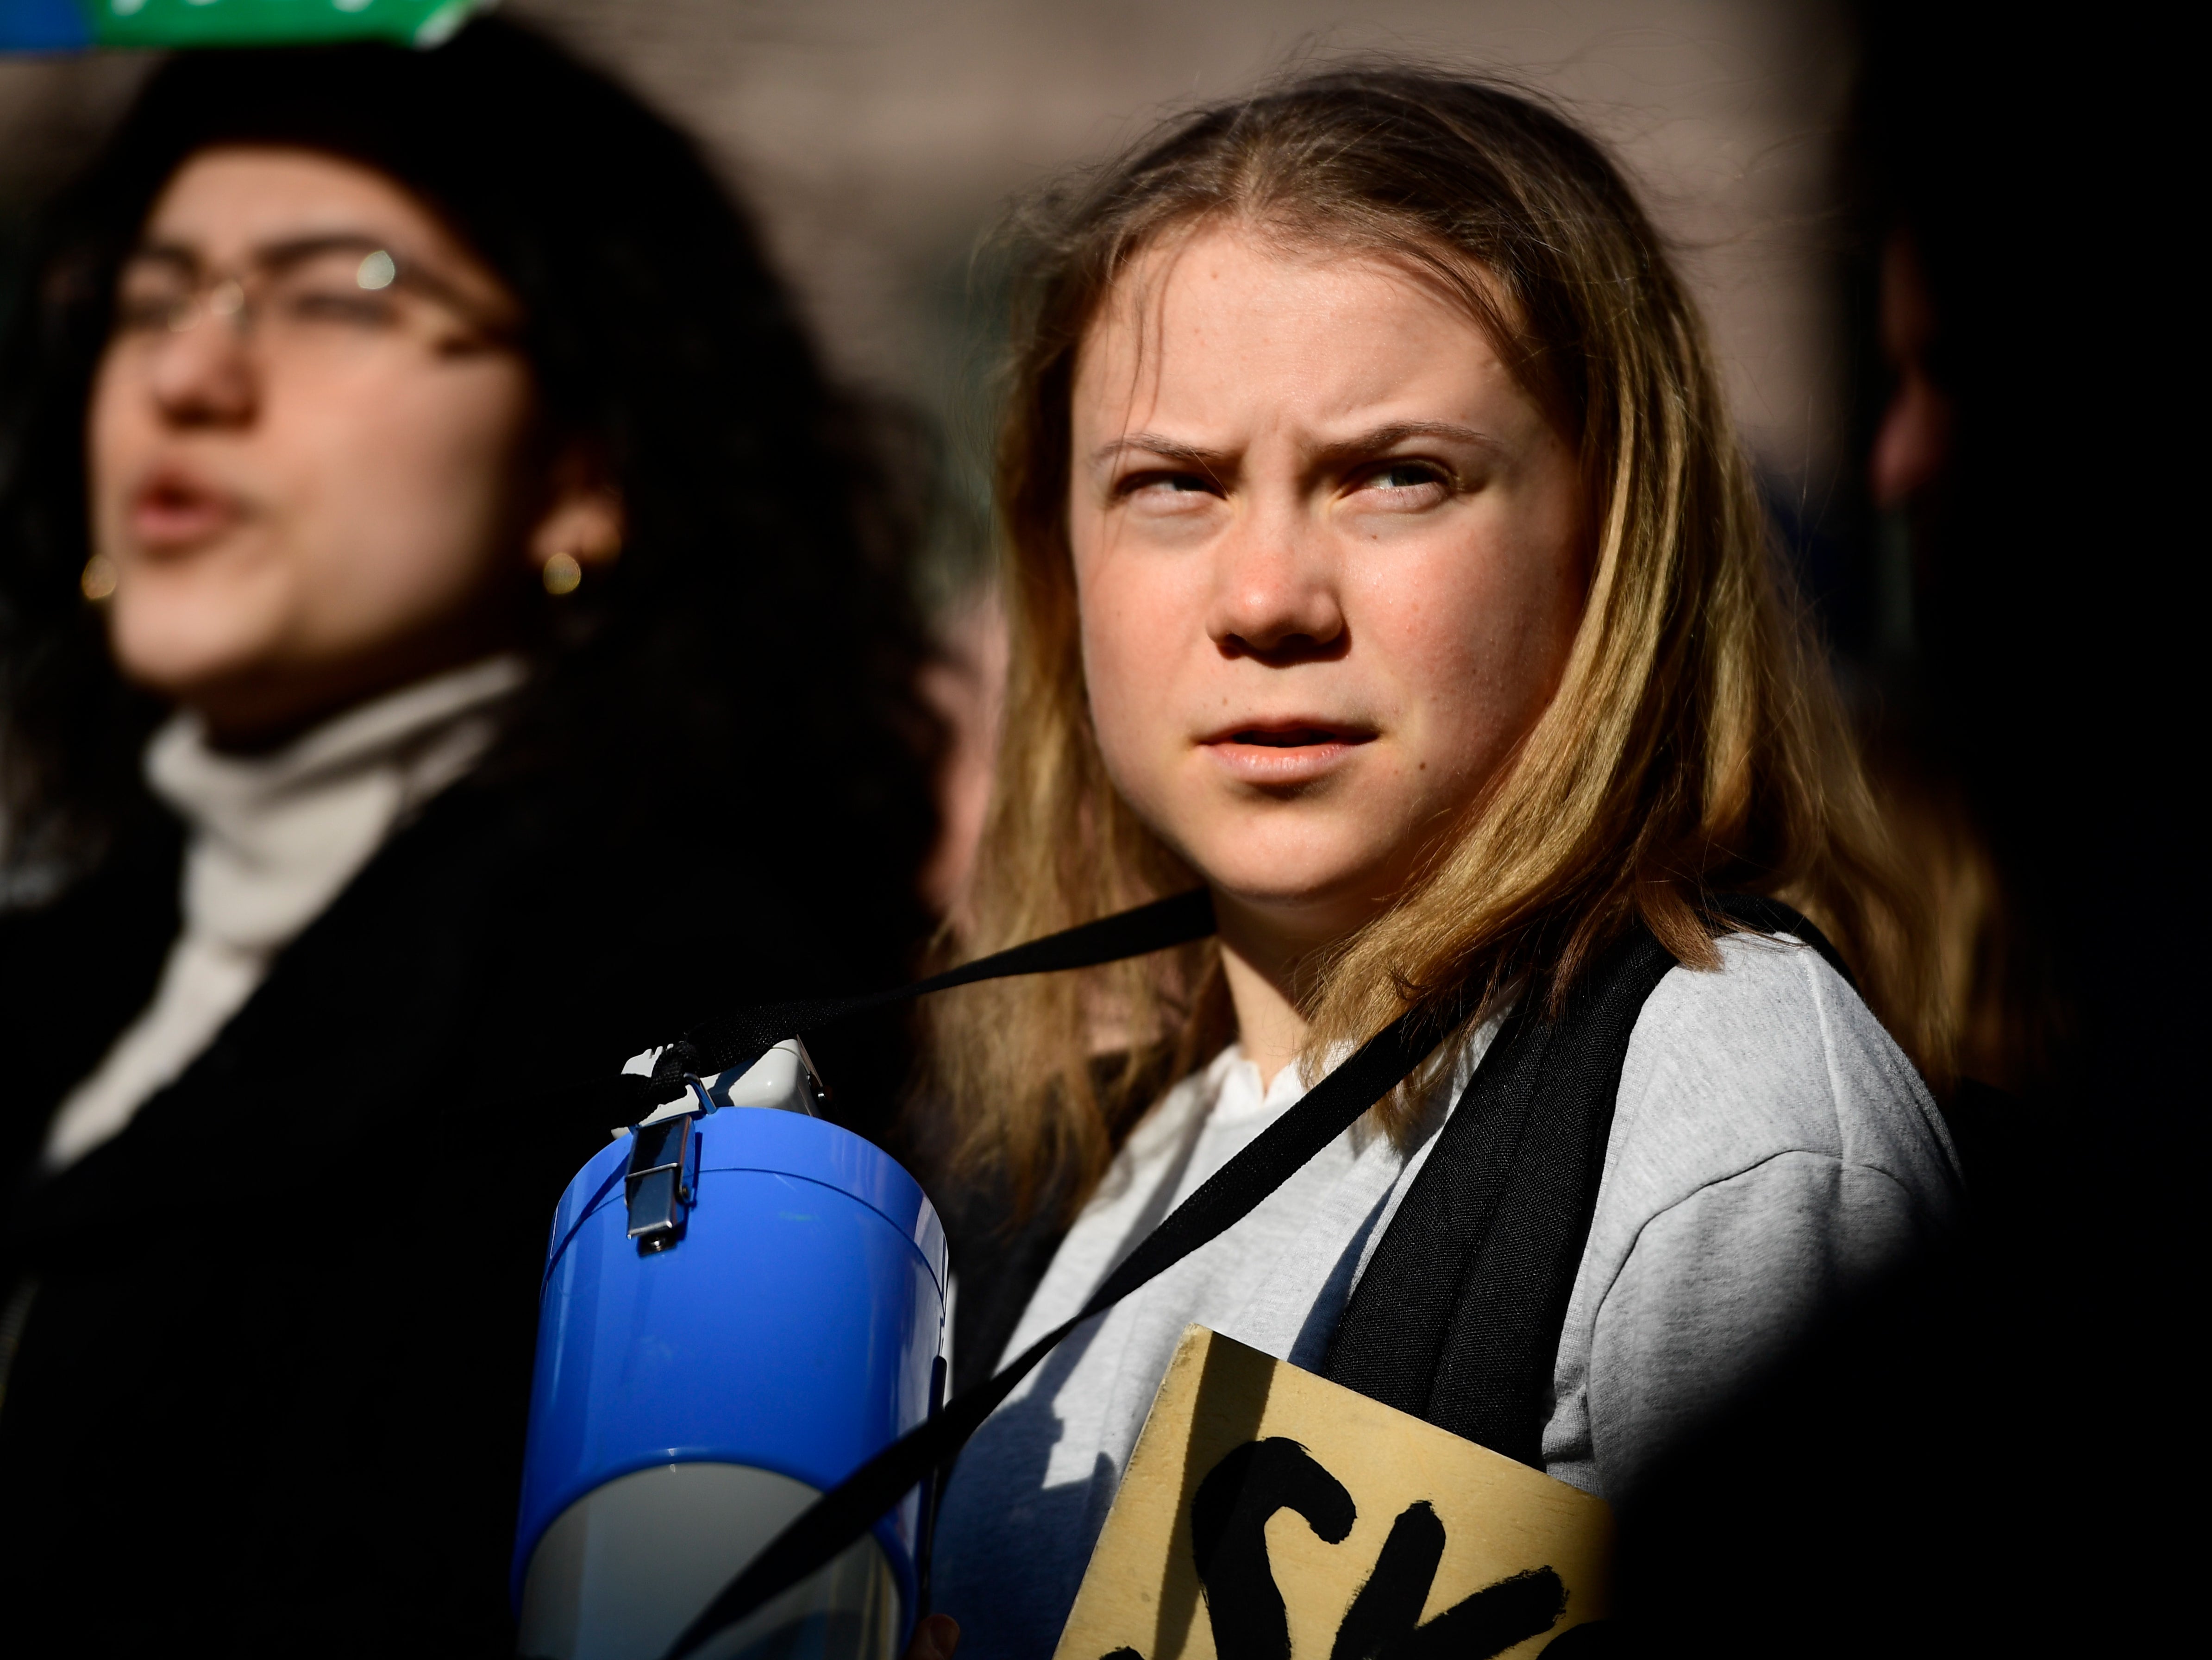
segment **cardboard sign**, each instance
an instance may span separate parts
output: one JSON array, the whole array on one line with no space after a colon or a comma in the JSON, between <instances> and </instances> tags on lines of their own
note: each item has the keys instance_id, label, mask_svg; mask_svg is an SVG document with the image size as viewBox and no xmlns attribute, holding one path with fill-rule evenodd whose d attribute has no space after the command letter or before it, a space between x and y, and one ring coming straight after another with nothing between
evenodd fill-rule
<instances>
[{"instance_id":1,"label":"cardboard sign","mask_svg":"<svg viewBox=\"0 0 2212 1660\"><path fill-rule=\"evenodd\" d=\"M1056 1651L1056 1660L1410 1660L1419 1657L1569 1660L1607 1651L1606 1598L1613 1522L1603 1501L1419 1420L1195 1325L1187 1328L1147 1418Z\"/></svg>"}]
</instances>

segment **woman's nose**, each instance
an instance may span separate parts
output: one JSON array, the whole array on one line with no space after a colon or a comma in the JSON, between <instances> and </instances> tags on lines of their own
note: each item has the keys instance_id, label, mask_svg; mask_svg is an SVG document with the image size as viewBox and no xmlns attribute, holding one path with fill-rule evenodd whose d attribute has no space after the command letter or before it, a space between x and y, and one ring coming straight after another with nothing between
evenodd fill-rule
<instances>
[{"instance_id":1,"label":"woman's nose","mask_svg":"<svg viewBox=\"0 0 2212 1660\"><path fill-rule=\"evenodd\" d=\"M1208 631L1225 653L1277 658L1328 650L1339 643L1346 628L1333 564L1311 532L1294 514L1257 514L1232 529L1218 547L1215 591Z\"/></svg>"},{"instance_id":2,"label":"woman's nose","mask_svg":"<svg viewBox=\"0 0 2212 1660\"><path fill-rule=\"evenodd\" d=\"M191 325L159 340L149 365L149 389L165 422L179 426L237 425L251 420L258 409L259 374L250 348L232 316L203 314Z\"/></svg>"}]
</instances>

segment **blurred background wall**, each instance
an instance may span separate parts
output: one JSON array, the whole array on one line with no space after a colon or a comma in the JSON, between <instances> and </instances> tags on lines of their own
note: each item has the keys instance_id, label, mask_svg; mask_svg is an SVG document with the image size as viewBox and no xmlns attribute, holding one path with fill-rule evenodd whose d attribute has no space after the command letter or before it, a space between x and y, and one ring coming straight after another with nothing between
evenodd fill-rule
<instances>
[{"instance_id":1,"label":"blurred background wall","mask_svg":"<svg viewBox=\"0 0 2212 1660\"><path fill-rule=\"evenodd\" d=\"M1010 197L1130 142L1161 115L1239 92L1289 65L1379 50L1498 71L1547 92L1618 146L1691 272L1720 347L1734 403L1786 530L1808 550L1834 516L1849 422L1834 210L1836 137L1853 82L1850 20L1827 0L1221 0L1202 6L1152 0L508 0L505 8L611 66L693 129L762 211L778 254L843 371L926 413L945 439L948 512L924 586L943 608L981 565L987 388L998 311L990 263L976 251ZM112 56L0 62L0 282L13 283L27 216L43 195L89 149L143 67Z\"/></svg>"}]
</instances>

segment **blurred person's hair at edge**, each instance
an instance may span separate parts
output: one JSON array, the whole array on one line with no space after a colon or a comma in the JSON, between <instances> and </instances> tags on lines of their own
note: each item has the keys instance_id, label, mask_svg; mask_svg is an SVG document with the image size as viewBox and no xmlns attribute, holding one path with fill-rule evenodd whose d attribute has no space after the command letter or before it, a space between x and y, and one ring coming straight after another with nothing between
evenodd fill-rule
<instances>
[{"instance_id":1,"label":"blurred person's hair at edge","mask_svg":"<svg viewBox=\"0 0 2212 1660\"><path fill-rule=\"evenodd\" d=\"M66 199L7 346L0 553L8 906L0 921L6 1370L0 1413L0 1604L21 1652L507 1653L506 1593L546 1222L562 1185L608 1133L532 1105L713 1008L900 981L929 925L916 883L932 843L937 725L913 691L924 650L902 582L910 515L859 408L833 388L750 224L687 139L620 88L525 31L488 21L430 52L368 46L181 55L159 68L98 164ZM888 1102L905 1067L896 1025L857 1031L823 1064L844 1100Z\"/></svg>"},{"instance_id":2,"label":"blurred person's hair at edge","mask_svg":"<svg viewBox=\"0 0 2212 1660\"><path fill-rule=\"evenodd\" d=\"M1327 73L1190 116L1038 205L999 459L1012 658L1000 772L955 943L985 952L1200 883L1212 892L1218 939L1121 965L950 993L929 1012L945 1161L958 1180L955 1368L968 1383L1074 1312L1132 1239L1284 1115L1328 1064L1410 1009L1450 1032L1423 1070L1222 1236L1079 1332L985 1423L953 1470L939 1525L933 1595L980 1660L1050 1650L1178 1334L1195 1321L1624 1504L1695 1428L1719 1419L1829 1310L1953 1237L1961 1179L1929 1080L1948 1086L1951 1054L1923 893L1868 786L1838 700L1790 594L1692 305L1622 173L1586 135L1530 97L1489 82L1390 65ZM1508 1079L1594 999L1628 997L1616 1069L1571 1114L1493 1143L1492 1061ZM1717 1563L1705 1605L1724 1627L1735 1589ZM1817 1424L1768 1448L1790 1459L1832 1428Z\"/></svg>"},{"instance_id":3,"label":"blurred person's hair at edge","mask_svg":"<svg viewBox=\"0 0 2212 1660\"><path fill-rule=\"evenodd\" d=\"M1881 570L1893 626L1863 666L1870 758L1887 811L1935 888L1942 998L1958 1037L1961 1087L1949 1105L1966 1173L1971 1249L1941 1274L1893 1278L1814 1335L1755 1398L1669 1461L1631 1533L1630 1580L1664 1606L1686 1652L1716 1652L1700 1616L1715 1563L1729 1564L1732 1605L1778 1638L1767 1651L1833 1655L2158 1651L2200 1622L2189 1602L2122 1590L2180 1582L2195 1529L2169 1521L2185 1491L2189 1409L2170 1407L2165 1332L2200 1292L2184 1219L2197 1212L2204 972L2191 931L2166 913L2199 862L2191 697L2181 690L2194 606L2176 603L2203 540L2191 490L2192 423L2174 417L2173 362L2112 314L2170 315L2160 285L2191 264L2163 246L2191 222L2160 165L2187 97L2130 27L2023 26L1976 8L1864 2L1854 7L1863 60L1843 160L1851 215L1869 574ZM2085 310L2034 272L2079 263L2098 299ZM1778 1456L1804 1422L1829 1426L1809 1459Z\"/></svg>"}]
</instances>

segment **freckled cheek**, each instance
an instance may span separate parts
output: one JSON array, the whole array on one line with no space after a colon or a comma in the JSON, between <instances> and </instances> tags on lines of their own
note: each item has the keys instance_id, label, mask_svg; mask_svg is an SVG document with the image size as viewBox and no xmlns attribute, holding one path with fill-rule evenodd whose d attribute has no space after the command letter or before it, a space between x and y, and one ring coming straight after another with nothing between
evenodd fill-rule
<instances>
[{"instance_id":1,"label":"freckled cheek","mask_svg":"<svg viewBox=\"0 0 2212 1660\"><path fill-rule=\"evenodd\" d=\"M1190 722L1189 695L1176 648L1194 627L1158 582L1122 561L1109 560L1103 566L1079 567L1079 594L1084 667L1095 730L1110 774L1125 795L1141 808L1158 806L1167 775L1181 755Z\"/></svg>"},{"instance_id":2,"label":"freckled cheek","mask_svg":"<svg viewBox=\"0 0 2212 1660\"><path fill-rule=\"evenodd\" d=\"M1437 642L1431 652L1409 655L1400 665L1403 678L1395 689L1401 707L1397 722L1404 781L1424 797L1454 795L1464 787L1464 781L1486 770L1501 721L1479 656L1455 642Z\"/></svg>"},{"instance_id":3,"label":"freckled cheek","mask_svg":"<svg viewBox=\"0 0 2212 1660\"><path fill-rule=\"evenodd\" d=\"M1366 638L1389 689L1407 782L1425 797L1451 797L1480 786L1540 710L1548 696L1553 650L1547 617L1516 601L1525 597L1509 592L1472 590L1437 581L1418 590L1423 597L1370 615Z\"/></svg>"},{"instance_id":4,"label":"freckled cheek","mask_svg":"<svg viewBox=\"0 0 2212 1660\"><path fill-rule=\"evenodd\" d=\"M1147 654L1132 612L1094 590L1085 604L1082 635L1084 667L1095 726L1109 761L1121 768L1156 746L1155 731L1159 723L1158 687L1146 672Z\"/></svg>"}]
</instances>

